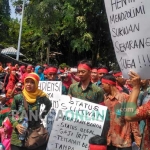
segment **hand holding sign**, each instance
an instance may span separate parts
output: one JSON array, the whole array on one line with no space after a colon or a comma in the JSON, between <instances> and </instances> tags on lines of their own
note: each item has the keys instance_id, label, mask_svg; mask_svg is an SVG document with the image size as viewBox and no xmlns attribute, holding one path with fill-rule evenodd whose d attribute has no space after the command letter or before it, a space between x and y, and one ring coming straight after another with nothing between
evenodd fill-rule
<instances>
[{"instance_id":1,"label":"hand holding sign","mask_svg":"<svg viewBox=\"0 0 150 150\"><path fill-rule=\"evenodd\" d=\"M106 118L107 107L92 103L72 97L72 98L71 102L69 96L62 95L60 102L59 108L57 110L54 123L53 125L53 129L47 146L47 150L56 150L63 149L68 150L66 149L74 150L78 150L76 149L83 150L87 150L88 148L88 142L90 138L97 134L101 135L101 134L103 130L104 122Z\"/></svg>"},{"instance_id":2,"label":"hand holding sign","mask_svg":"<svg viewBox=\"0 0 150 150\"><path fill-rule=\"evenodd\" d=\"M139 89L141 85L141 80L139 75L132 71L130 71L129 74L130 79L132 83L133 88L134 87L137 87Z\"/></svg>"}]
</instances>

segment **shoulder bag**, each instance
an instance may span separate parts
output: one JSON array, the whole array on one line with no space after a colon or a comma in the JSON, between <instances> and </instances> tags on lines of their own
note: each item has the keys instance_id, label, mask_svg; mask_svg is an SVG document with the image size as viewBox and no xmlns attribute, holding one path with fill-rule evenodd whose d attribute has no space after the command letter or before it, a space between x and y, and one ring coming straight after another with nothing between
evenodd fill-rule
<instances>
[{"instance_id":1,"label":"shoulder bag","mask_svg":"<svg viewBox=\"0 0 150 150\"><path fill-rule=\"evenodd\" d=\"M39 126L32 128L28 128L26 133L25 146L26 148L31 149L35 149L47 143L49 138L49 134L47 130L44 128L43 124L39 124ZM24 97L24 106L27 113L27 115L29 111L28 110L28 105Z\"/></svg>"}]
</instances>

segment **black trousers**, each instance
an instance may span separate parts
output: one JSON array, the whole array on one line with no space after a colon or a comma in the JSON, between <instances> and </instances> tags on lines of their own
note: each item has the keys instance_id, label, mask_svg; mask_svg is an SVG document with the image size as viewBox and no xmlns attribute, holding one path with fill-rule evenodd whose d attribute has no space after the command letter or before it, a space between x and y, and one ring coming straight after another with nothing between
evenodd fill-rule
<instances>
[{"instance_id":1,"label":"black trousers","mask_svg":"<svg viewBox=\"0 0 150 150\"><path fill-rule=\"evenodd\" d=\"M25 147L21 147L13 145L11 145L11 150L30 150L26 148ZM46 144L39 147L34 150L46 150L47 144L46 142Z\"/></svg>"},{"instance_id":2,"label":"black trousers","mask_svg":"<svg viewBox=\"0 0 150 150\"><path fill-rule=\"evenodd\" d=\"M118 148L114 146L109 146L108 145L107 150L132 150L132 147L122 148Z\"/></svg>"}]
</instances>

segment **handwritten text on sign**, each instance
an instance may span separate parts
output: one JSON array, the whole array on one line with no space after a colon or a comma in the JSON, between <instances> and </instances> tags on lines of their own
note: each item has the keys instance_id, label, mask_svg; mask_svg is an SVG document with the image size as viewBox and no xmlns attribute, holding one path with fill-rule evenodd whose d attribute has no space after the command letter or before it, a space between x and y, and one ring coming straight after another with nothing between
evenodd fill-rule
<instances>
[{"instance_id":1,"label":"handwritten text on sign","mask_svg":"<svg viewBox=\"0 0 150 150\"><path fill-rule=\"evenodd\" d=\"M103 128L106 115L107 107L99 105L82 100L73 97L71 101L69 96L62 95L59 108L57 110L53 126L53 129L48 143L47 150L87 150L88 148L88 142L90 138L97 134L101 135Z\"/></svg>"},{"instance_id":2,"label":"handwritten text on sign","mask_svg":"<svg viewBox=\"0 0 150 150\"><path fill-rule=\"evenodd\" d=\"M150 77L150 52L149 54L150 46L150 23L149 19L150 9L150 1L148 0L105 0L105 5L111 34L115 51L118 62L125 78L128 78L128 73L131 69L132 70L138 73L144 79L149 79Z\"/></svg>"},{"instance_id":3,"label":"handwritten text on sign","mask_svg":"<svg viewBox=\"0 0 150 150\"><path fill-rule=\"evenodd\" d=\"M40 81L39 84L39 89L43 90L49 97L50 101L51 99L52 104L52 108L48 114L45 118L45 119L41 120L43 121L43 124L46 128L47 126L48 131L50 132L52 127L52 123L54 123L47 120L47 119L53 117L54 115L53 116L53 111L59 107L59 102L61 97L62 89L62 82L60 81ZM40 110L40 112L43 112L45 108L45 106L43 105L41 105Z\"/></svg>"}]
</instances>

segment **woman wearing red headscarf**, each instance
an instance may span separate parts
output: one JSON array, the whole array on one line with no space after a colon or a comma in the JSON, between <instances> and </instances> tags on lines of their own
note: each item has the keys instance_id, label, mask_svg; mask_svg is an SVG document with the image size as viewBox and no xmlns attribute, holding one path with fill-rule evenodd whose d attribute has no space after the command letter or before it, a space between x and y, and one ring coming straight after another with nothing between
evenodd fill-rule
<instances>
[{"instance_id":1,"label":"woman wearing red headscarf","mask_svg":"<svg viewBox=\"0 0 150 150\"><path fill-rule=\"evenodd\" d=\"M0 133L1 143L4 145L5 149L6 150L11 150L10 145L11 136L13 129L12 125L9 120L10 119L6 118L5 119L2 124L2 128L0 128Z\"/></svg>"},{"instance_id":2,"label":"woman wearing red headscarf","mask_svg":"<svg viewBox=\"0 0 150 150\"><path fill-rule=\"evenodd\" d=\"M19 80L19 78L16 73L16 69L17 68L13 67L11 69L10 75L8 79L8 83L6 87L6 92L8 89L12 89L13 90L15 86L15 85Z\"/></svg>"},{"instance_id":3,"label":"woman wearing red headscarf","mask_svg":"<svg viewBox=\"0 0 150 150\"><path fill-rule=\"evenodd\" d=\"M19 80L21 81L22 78L24 73L26 72L26 67L25 66L21 66L19 70L20 70Z\"/></svg>"},{"instance_id":4,"label":"woman wearing red headscarf","mask_svg":"<svg viewBox=\"0 0 150 150\"><path fill-rule=\"evenodd\" d=\"M28 65L26 71L22 76L21 81L23 84L24 80L28 74L32 72L32 65Z\"/></svg>"}]
</instances>

